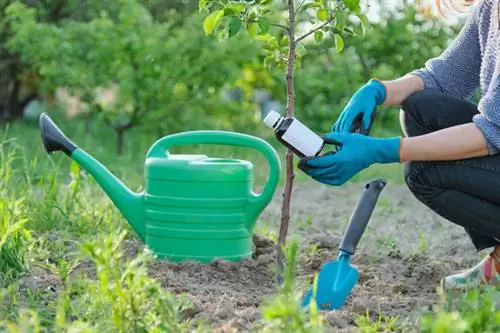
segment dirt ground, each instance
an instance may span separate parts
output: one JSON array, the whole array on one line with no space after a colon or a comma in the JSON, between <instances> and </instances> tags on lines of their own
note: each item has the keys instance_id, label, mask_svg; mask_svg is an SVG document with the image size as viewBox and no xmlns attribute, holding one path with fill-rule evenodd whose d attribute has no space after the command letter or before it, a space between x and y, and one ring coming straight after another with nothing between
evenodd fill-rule
<instances>
[{"instance_id":1,"label":"dirt ground","mask_svg":"<svg viewBox=\"0 0 500 333\"><path fill-rule=\"evenodd\" d=\"M474 263L481 255L475 252L463 230L439 217L416 200L405 186L389 183L381 194L371 220L361 240L353 260L360 273L360 279L345 307L339 311L333 311L327 314L328 321L334 332L356 332L354 313L364 315L368 309L371 317L376 319L378 315L397 316L400 324L411 320L422 310L429 310L436 299L436 287L441 277ZM176 292L187 293L197 306L190 315L196 320L208 320L221 327L221 332L244 331L258 324L261 301L275 292L276 285L274 272L275 256L273 243L263 236L254 237L255 251L253 259L237 263L215 262L209 265L156 263L151 269L154 276L161 280L165 287ZM289 232L290 236L300 235L302 255L300 270L300 279L306 279L319 269L323 261L335 258L346 222L363 190L363 184L351 185L340 188L331 188L311 182L298 184L295 188L293 199L292 222ZM281 191L277 191L274 200L261 216L257 232L264 230L279 231ZM313 255L310 249L314 244L318 249Z\"/></svg>"},{"instance_id":2,"label":"dirt ground","mask_svg":"<svg viewBox=\"0 0 500 333\"><path fill-rule=\"evenodd\" d=\"M421 311L430 310L437 298L436 287L442 276L474 264L483 254L475 252L463 229L446 221L417 201L405 186L388 183L381 194L371 219L351 261L360 271L360 279L346 305L340 311L332 311L326 314L332 332L357 332L355 321L356 314L363 315L368 311L370 316L377 321L378 315L398 317L398 324L411 323ZM156 262L150 268L151 274L159 280L165 288L178 294L186 293L195 305L186 315L194 321L207 321L219 328L218 332L246 332L259 324L262 302L276 292L275 255L274 244L267 236L268 231L279 232L281 190L278 190L271 204L265 209L258 222L254 239L254 258L236 263L217 261L210 264ZM288 237L299 236L301 254L299 272L299 279L307 282L326 260L335 259L346 223L363 190L364 184L360 183L339 188L325 186L314 182L296 183L293 196L292 219ZM57 289L56 278L49 275L36 273L27 282L26 288L36 289L47 288ZM128 255L133 255L143 247L138 241L127 241L126 248Z\"/></svg>"}]
</instances>

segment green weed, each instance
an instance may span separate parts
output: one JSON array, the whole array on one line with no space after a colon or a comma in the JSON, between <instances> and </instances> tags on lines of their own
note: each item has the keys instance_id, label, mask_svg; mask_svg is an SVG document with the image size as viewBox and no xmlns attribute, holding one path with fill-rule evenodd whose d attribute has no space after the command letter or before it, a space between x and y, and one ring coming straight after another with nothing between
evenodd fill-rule
<instances>
[{"instance_id":1,"label":"green weed","mask_svg":"<svg viewBox=\"0 0 500 333\"><path fill-rule=\"evenodd\" d=\"M437 309L436 313L430 313L423 315L421 322L421 332L424 333L474 333L478 332L487 333L500 332L500 312L498 309L499 290L490 286L481 290L477 289L472 289L459 295L455 294L445 295L445 302L443 306Z\"/></svg>"},{"instance_id":2,"label":"green weed","mask_svg":"<svg viewBox=\"0 0 500 333\"><path fill-rule=\"evenodd\" d=\"M367 309L364 315L357 314L355 317L355 322L359 329L359 333L367 333L390 332L396 332L397 326L396 327L397 317L384 316L379 313L374 320Z\"/></svg>"},{"instance_id":3,"label":"green weed","mask_svg":"<svg viewBox=\"0 0 500 333\"><path fill-rule=\"evenodd\" d=\"M0 282L13 278L25 270L26 260L26 255L28 251L28 244L31 239L31 235L24 227L28 220L28 215L25 209L25 198L14 191L11 191L9 184L15 176L10 164L14 161L14 154L10 151L7 155L2 146L0 148Z\"/></svg>"},{"instance_id":4,"label":"green weed","mask_svg":"<svg viewBox=\"0 0 500 333\"><path fill-rule=\"evenodd\" d=\"M284 271L284 282L275 295L266 300L263 305L263 318L266 325L258 331L262 333L273 332L286 332L319 333L325 330L325 322L324 318L319 312L312 301L309 311L302 311L300 304L302 294L298 293L296 286L296 277L298 262L298 247L296 239L290 239L284 250L287 264Z\"/></svg>"}]
</instances>

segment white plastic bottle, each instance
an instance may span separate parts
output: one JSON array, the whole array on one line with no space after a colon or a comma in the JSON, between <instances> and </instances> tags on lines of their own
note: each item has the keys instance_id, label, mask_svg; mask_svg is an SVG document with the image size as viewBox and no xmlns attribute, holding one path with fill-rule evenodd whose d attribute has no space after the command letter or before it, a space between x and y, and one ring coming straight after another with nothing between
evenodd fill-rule
<instances>
[{"instance_id":1,"label":"white plastic bottle","mask_svg":"<svg viewBox=\"0 0 500 333\"><path fill-rule=\"evenodd\" d=\"M324 140L298 120L292 117L283 117L278 113L271 110L266 116L263 121L270 128L274 129L275 135L278 141L279 141L294 152L298 157L306 157L317 156L323 148L325 144Z\"/></svg>"}]
</instances>

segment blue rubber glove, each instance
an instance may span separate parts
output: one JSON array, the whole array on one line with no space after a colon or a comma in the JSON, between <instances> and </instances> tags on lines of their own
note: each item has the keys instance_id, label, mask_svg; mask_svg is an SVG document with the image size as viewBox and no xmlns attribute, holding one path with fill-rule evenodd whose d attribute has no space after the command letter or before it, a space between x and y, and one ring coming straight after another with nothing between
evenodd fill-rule
<instances>
[{"instance_id":1,"label":"blue rubber glove","mask_svg":"<svg viewBox=\"0 0 500 333\"><path fill-rule=\"evenodd\" d=\"M397 137L387 138L376 138L354 133L337 133L333 132L323 137L326 143L338 146L337 151L328 152L320 156L302 158L299 162L298 167L312 178L321 183L338 186L342 185L362 170L367 168L373 164L378 163L382 164L400 162L400 152L401 138Z\"/></svg>"},{"instance_id":2,"label":"blue rubber glove","mask_svg":"<svg viewBox=\"0 0 500 333\"><path fill-rule=\"evenodd\" d=\"M375 79L372 79L358 90L352 97L337 120L332 127L332 132L354 132L358 129L361 134L368 134L370 128L375 114L376 107L384 103L386 96L386 90L384 85L379 81Z\"/></svg>"}]
</instances>

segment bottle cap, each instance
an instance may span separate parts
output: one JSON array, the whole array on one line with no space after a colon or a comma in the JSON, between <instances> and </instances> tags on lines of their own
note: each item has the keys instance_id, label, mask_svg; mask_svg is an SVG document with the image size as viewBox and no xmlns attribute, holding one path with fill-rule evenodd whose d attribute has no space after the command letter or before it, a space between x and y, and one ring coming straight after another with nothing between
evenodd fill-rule
<instances>
[{"instance_id":1,"label":"bottle cap","mask_svg":"<svg viewBox=\"0 0 500 333\"><path fill-rule=\"evenodd\" d=\"M263 120L267 127L268 126L269 128L273 128L273 124L274 126L278 120L282 117L280 114L275 111L271 110L266 116Z\"/></svg>"}]
</instances>

